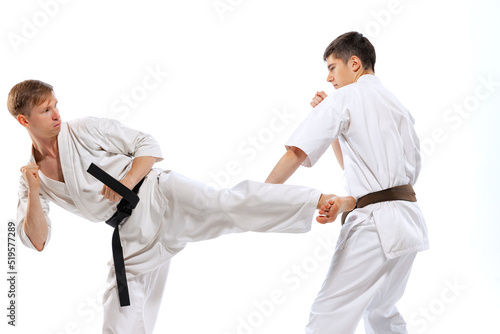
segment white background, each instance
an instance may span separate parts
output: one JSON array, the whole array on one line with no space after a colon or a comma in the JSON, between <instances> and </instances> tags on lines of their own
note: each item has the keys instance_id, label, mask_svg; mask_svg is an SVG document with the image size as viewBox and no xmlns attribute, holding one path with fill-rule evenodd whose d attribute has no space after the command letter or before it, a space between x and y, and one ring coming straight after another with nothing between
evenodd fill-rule
<instances>
[{"instance_id":1,"label":"white background","mask_svg":"<svg viewBox=\"0 0 500 334\"><path fill-rule=\"evenodd\" d=\"M1 1L0 89L5 102L11 86L26 79L39 79L54 85L63 120L89 116L117 118L129 126L151 133L160 143L166 158L158 167L172 169L197 180L222 186L232 186L244 179L264 180L284 151L283 143L310 110L309 101L317 90L333 91L325 80L327 72L321 55L330 41L346 31L359 30L372 40L377 52L376 74L413 113L421 140L424 163L416 191L428 223L432 249L418 255L407 290L398 307L407 320L409 333L490 333L496 330L500 296L498 194L500 73L498 39L500 6L498 1L432 1L428 0L362 1L208 0L184 1L31 1ZM330 259L314 258L314 250L325 242L333 247L339 232L339 223L324 226L315 224L311 233L300 235L270 235L251 233L227 236L190 245L174 258L155 332L220 334L251 333L303 333L311 304L325 276ZM102 320L100 297L106 275L106 264L111 254L111 229L103 224L92 224L52 206L53 235L49 246L40 254L18 243L17 328L7 326L7 281L0 282L2 333L99 333ZM16 217L19 168L29 160L30 138L5 109L0 115L2 152L2 185L0 217L0 266L7 277L7 221ZM343 194L342 172L336 165L332 152L328 152L313 169L301 168L287 183L316 187L322 191ZM268 300L275 289L282 293L283 302L260 312L256 305ZM154 89L146 90L140 87L151 71L162 72ZM274 132L269 127L276 112L288 115ZM241 168L224 180L228 163L235 160ZM133 95L134 108L126 106L123 95ZM304 272L299 276L290 271L295 266ZM257 148L251 146L252 137L258 138ZM295 286L284 278L294 278Z\"/></svg>"}]
</instances>

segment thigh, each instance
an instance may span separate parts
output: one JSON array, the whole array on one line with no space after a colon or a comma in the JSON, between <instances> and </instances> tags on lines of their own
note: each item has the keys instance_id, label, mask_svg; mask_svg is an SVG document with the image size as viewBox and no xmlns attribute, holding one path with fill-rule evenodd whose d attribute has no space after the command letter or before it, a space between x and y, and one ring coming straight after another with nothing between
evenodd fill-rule
<instances>
[{"instance_id":1,"label":"thigh","mask_svg":"<svg viewBox=\"0 0 500 334\"><path fill-rule=\"evenodd\" d=\"M392 264L386 257L381 245L377 230L372 218L352 228L347 241L342 249L337 249L332 260L327 276L319 293L312 306L309 323L306 332L311 333L346 334L354 332L366 308L384 282Z\"/></svg>"},{"instance_id":2,"label":"thigh","mask_svg":"<svg viewBox=\"0 0 500 334\"><path fill-rule=\"evenodd\" d=\"M377 292L377 293L368 306L364 314L365 326L365 331L368 333L407 333L406 324L402 316L397 309L396 304L403 295L411 270L416 253L406 254L392 260L395 264L391 271L387 274L387 278L384 283Z\"/></svg>"},{"instance_id":3,"label":"thigh","mask_svg":"<svg viewBox=\"0 0 500 334\"><path fill-rule=\"evenodd\" d=\"M394 264L390 272L388 272L384 283L377 292L377 293L367 308L367 311L378 309L388 309L395 305L398 300L402 297L407 283L416 254L415 252L410 254L404 255L391 260Z\"/></svg>"},{"instance_id":4,"label":"thigh","mask_svg":"<svg viewBox=\"0 0 500 334\"><path fill-rule=\"evenodd\" d=\"M166 213L167 224L164 235L169 244L182 243L211 239L225 234L248 231L265 232L284 232L297 233L309 231L321 192L310 188L297 186L268 184L252 181L244 181L229 189L215 189L174 172L161 174L159 179L161 191L168 200L168 207Z\"/></svg>"},{"instance_id":5,"label":"thigh","mask_svg":"<svg viewBox=\"0 0 500 334\"><path fill-rule=\"evenodd\" d=\"M162 243L170 247L172 245L184 245L189 242L211 239L227 233L241 232L222 208L220 198L220 191L197 181L188 178L178 173L171 171L171 172L159 174L159 187L161 192L168 202L165 214L162 233Z\"/></svg>"}]
</instances>

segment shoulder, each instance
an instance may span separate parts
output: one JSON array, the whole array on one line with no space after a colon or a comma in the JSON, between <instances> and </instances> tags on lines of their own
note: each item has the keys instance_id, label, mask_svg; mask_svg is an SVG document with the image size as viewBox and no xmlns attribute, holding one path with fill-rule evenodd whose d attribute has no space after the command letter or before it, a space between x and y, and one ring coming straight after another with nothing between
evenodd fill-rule
<instances>
[{"instance_id":1,"label":"shoulder","mask_svg":"<svg viewBox=\"0 0 500 334\"><path fill-rule=\"evenodd\" d=\"M104 132L112 126L121 126L120 122L116 120L105 118L92 117L88 116L90 117L85 117L68 121L66 122L68 129L72 132L82 132L80 131L93 133L95 132L100 133Z\"/></svg>"},{"instance_id":2,"label":"shoulder","mask_svg":"<svg viewBox=\"0 0 500 334\"><path fill-rule=\"evenodd\" d=\"M326 98L325 97L325 101L329 101L326 103L331 106L341 110L345 108L352 103L352 101L358 98L360 94L359 91L359 87L357 87L357 83L354 83L340 88Z\"/></svg>"},{"instance_id":3,"label":"shoulder","mask_svg":"<svg viewBox=\"0 0 500 334\"><path fill-rule=\"evenodd\" d=\"M115 123L119 123L118 121L111 119L88 116L89 117L85 117L72 120L65 122L69 125L68 126L73 128L77 127L94 126L98 126L99 124L106 123L114 122Z\"/></svg>"},{"instance_id":4,"label":"shoulder","mask_svg":"<svg viewBox=\"0 0 500 334\"><path fill-rule=\"evenodd\" d=\"M351 84L343 87L337 90L338 99L340 103L349 104L354 102L358 102L362 100L371 100L374 96L391 94L382 84L379 78L373 75L364 75L359 78L357 82Z\"/></svg>"},{"instance_id":5,"label":"shoulder","mask_svg":"<svg viewBox=\"0 0 500 334\"><path fill-rule=\"evenodd\" d=\"M92 117L83 117L85 118L81 118L68 121L66 123L67 126L70 130L77 131L81 129L85 129L89 127L90 126L97 126L99 123L100 118Z\"/></svg>"}]
</instances>

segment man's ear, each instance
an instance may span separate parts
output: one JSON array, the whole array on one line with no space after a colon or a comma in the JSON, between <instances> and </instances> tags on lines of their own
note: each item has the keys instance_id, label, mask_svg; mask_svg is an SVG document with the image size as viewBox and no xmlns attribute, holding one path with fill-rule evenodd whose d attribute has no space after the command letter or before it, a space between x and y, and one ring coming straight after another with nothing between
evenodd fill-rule
<instances>
[{"instance_id":1,"label":"man's ear","mask_svg":"<svg viewBox=\"0 0 500 334\"><path fill-rule=\"evenodd\" d=\"M353 55L350 60L351 62L351 70L352 68L353 72L356 72L360 70L362 66L361 65L361 61L357 56Z\"/></svg>"},{"instance_id":2,"label":"man's ear","mask_svg":"<svg viewBox=\"0 0 500 334\"><path fill-rule=\"evenodd\" d=\"M19 114L17 117L17 121L24 127L28 127L28 120L26 116L22 114Z\"/></svg>"}]
</instances>

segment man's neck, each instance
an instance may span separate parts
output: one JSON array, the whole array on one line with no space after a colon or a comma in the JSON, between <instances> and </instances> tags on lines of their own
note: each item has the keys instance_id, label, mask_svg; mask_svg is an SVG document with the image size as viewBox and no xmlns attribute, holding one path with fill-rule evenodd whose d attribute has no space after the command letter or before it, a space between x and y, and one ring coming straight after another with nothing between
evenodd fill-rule
<instances>
[{"instance_id":1,"label":"man's neck","mask_svg":"<svg viewBox=\"0 0 500 334\"><path fill-rule=\"evenodd\" d=\"M31 133L30 132L30 136L32 140L34 149L35 157L37 161L42 160L45 158L58 158L59 154L57 136L52 137L48 138L38 138Z\"/></svg>"},{"instance_id":2,"label":"man's neck","mask_svg":"<svg viewBox=\"0 0 500 334\"><path fill-rule=\"evenodd\" d=\"M357 82L360 77L364 75L374 75L374 73L371 69L369 70L360 70L356 75L354 79L354 82Z\"/></svg>"}]
</instances>

